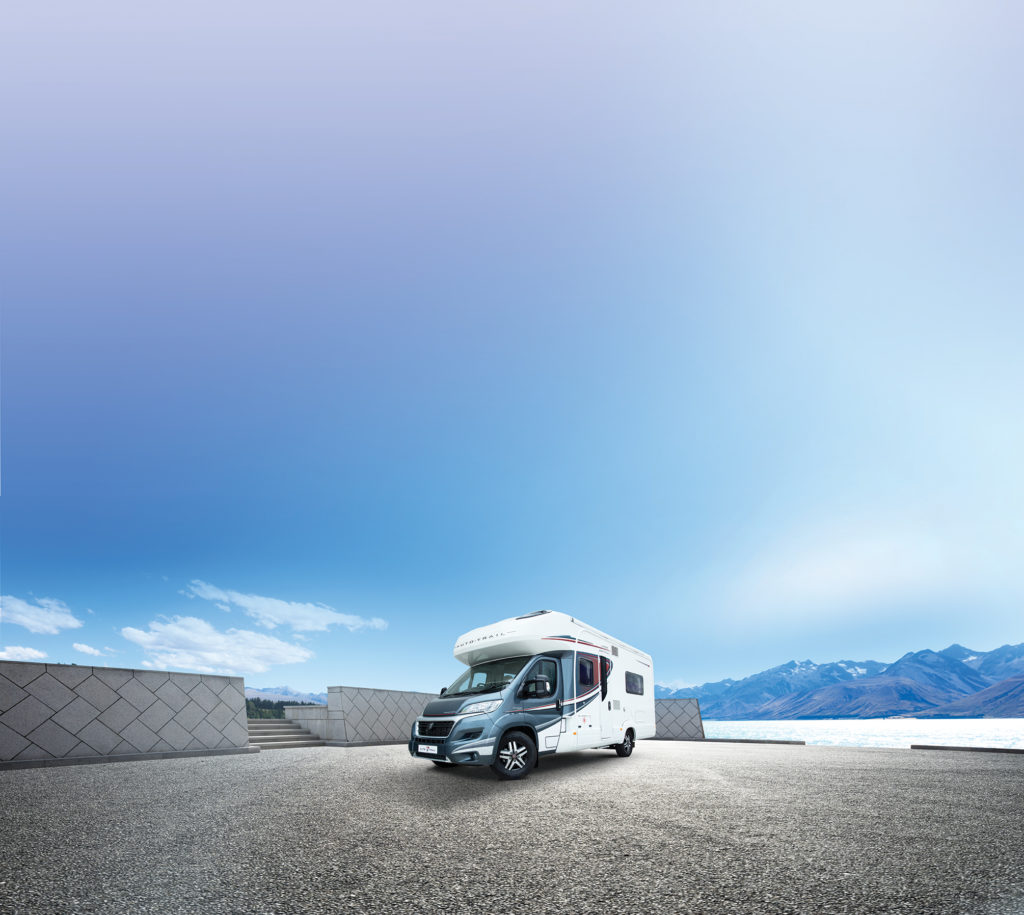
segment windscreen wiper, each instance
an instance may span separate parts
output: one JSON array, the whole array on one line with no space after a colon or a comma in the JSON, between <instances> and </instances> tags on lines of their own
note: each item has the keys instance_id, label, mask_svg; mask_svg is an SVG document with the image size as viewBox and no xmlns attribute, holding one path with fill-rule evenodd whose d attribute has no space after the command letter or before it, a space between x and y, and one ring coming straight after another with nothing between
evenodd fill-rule
<instances>
[{"instance_id":1,"label":"windscreen wiper","mask_svg":"<svg viewBox=\"0 0 1024 915\"><path fill-rule=\"evenodd\" d=\"M496 681L489 681L477 687L472 691L474 694L492 691L499 691L504 688L504 682Z\"/></svg>"}]
</instances>

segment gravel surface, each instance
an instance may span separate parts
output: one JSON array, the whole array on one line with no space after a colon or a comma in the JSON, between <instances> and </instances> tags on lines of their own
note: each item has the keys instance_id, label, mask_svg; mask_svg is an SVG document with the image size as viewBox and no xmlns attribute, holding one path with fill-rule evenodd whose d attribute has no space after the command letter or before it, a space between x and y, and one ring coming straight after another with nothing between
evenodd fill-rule
<instances>
[{"instance_id":1,"label":"gravel surface","mask_svg":"<svg viewBox=\"0 0 1024 915\"><path fill-rule=\"evenodd\" d=\"M1024 913L1024 756L847 748L642 742L629 760L598 750L547 760L523 782L500 782L487 770L443 770L409 757L404 746L278 750L254 755L169 760L0 772L0 913L197 913L399 912L566 913L969 913L973 915Z\"/></svg>"}]
</instances>

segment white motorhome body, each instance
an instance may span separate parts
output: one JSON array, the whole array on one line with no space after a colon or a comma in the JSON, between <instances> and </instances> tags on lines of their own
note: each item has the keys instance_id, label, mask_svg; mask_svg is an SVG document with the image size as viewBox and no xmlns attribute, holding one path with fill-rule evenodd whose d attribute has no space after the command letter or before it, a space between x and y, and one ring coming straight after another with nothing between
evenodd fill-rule
<instances>
[{"instance_id":1,"label":"white motorhome body","mask_svg":"<svg viewBox=\"0 0 1024 915\"><path fill-rule=\"evenodd\" d=\"M623 757L631 753L636 740L655 737L653 662L649 655L566 614L552 611L540 611L472 630L455 641L454 657L469 668L437 699L430 702L413 727L409 745L410 754L442 764L490 765L503 777L523 777L539 757L588 748L613 748Z\"/></svg>"}]
</instances>

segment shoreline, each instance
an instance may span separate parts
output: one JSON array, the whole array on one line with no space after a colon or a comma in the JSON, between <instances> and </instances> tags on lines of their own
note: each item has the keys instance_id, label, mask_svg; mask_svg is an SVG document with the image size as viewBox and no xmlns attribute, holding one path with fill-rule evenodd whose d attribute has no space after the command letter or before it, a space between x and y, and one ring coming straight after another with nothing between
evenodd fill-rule
<instances>
[{"instance_id":1,"label":"shoreline","mask_svg":"<svg viewBox=\"0 0 1024 915\"><path fill-rule=\"evenodd\" d=\"M1024 749L1024 718L927 718L889 717L882 718L802 719L760 719L738 720L708 719L703 720L705 737L715 739L774 740L798 740L810 745L907 749L916 746L975 749Z\"/></svg>"}]
</instances>

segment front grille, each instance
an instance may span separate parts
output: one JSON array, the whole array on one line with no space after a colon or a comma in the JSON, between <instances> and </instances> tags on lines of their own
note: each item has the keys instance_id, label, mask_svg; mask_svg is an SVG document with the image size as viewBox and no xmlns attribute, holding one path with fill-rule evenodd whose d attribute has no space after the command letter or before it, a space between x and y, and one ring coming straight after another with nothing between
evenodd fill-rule
<instances>
[{"instance_id":1,"label":"front grille","mask_svg":"<svg viewBox=\"0 0 1024 915\"><path fill-rule=\"evenodd\" d=\"M423 721L418 722L418 732L419 736L430 737L447 737L450 733L454 725L454 721L446 720L441 721L431 721L427 722Z\"/></svg>"}]
</instances>

